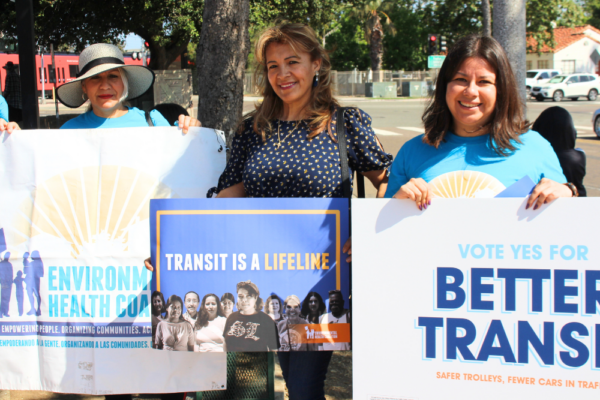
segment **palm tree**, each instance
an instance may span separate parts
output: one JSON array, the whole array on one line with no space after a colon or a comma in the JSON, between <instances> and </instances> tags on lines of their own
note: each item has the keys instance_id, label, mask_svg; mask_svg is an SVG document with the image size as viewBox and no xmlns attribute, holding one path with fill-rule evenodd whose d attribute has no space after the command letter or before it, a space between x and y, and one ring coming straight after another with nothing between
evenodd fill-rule
<instances>
[{"instance_id":1,"label":"palm tree","mask_svg":"<svg viewBox=\"0 0 600 400\"><path fill-rule=\"evenodd\" d=\"M364 23L365 35L370 50L371 68L374 71L381 71L384 51L383 40L387 30L390 34L395 35L395 28L389 16L383 11L388 9L394 5L384 0L374 0L367 2L362 8L351 10L351 15Z\"/></svg>"}]
</instances>

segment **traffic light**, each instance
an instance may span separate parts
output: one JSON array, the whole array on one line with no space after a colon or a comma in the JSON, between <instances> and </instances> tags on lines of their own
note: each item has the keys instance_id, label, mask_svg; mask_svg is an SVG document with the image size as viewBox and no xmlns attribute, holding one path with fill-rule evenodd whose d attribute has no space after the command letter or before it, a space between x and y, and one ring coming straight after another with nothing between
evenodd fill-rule
<instances>
[{"instance_id":1,"label":"traffic light","mask_svg":"<svg viewBox=\"0 0 600 400\"><path fill-rule=\"evenodd\" d=\"M440 36L439 47L439 52L444 54L447 53L447 44L446 37L444 36Z\"/></svg>"},{"instance_id":2,"label":"traffic light","mask_svg":"<svg viewBox=\"0 0 600 400\"><path fill-rule=\"evenodd\" d=\"M436 34L428 34L428 52L427 50L428 55L437 55L439 50L438 49L438 35Z\"/></svg>"},{"instance_id":3,"label":"traffic light","mask_svg":"<svg viewBox=\"0 0 600 400\"><path fill-rule=\"evenodd\" d=\"M147 41L144 42L144 47L147 49L149 49L150 45L149 47L149 42Z\"/></svg>"}]
</instances>

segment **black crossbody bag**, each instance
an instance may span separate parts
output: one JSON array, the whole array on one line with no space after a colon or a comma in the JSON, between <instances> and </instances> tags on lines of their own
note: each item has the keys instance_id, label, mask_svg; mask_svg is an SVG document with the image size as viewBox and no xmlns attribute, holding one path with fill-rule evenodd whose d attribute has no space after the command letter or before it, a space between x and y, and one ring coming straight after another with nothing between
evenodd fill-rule
<instances>
[{"instance_id":1,"label":"black crossbody bag","mask_svg":"<svg viewBox=\"0 0 600 400\"><path fill-rule=\"evenodd\" d=\"M337 117L336 130L339 148L341 166L342 188L343 196L350 200L352 196L352 186L350 180L346 134L346 130L344 114L347 108L341 107L337 111ZM357 193L357 198L365 198L365 189L364 176L358 172L356 173Z\"/></svg>"}]
</instances>

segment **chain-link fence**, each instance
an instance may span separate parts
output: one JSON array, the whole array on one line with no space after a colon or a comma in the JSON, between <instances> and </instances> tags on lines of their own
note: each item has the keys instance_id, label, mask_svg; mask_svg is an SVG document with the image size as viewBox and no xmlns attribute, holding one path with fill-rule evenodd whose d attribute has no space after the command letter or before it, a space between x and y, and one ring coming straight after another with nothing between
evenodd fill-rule
<instances>
[{"instance_id":1,"label":"chain-link fence","mask_svg":"<svg viewBox=\"0 0 600 400\"><path fill-rule=\"evenodd\" d=\"M365 83L376 82L397 82L397 96L408 96L407 85L402 82L423 81L432 90L435 81L437 70L423 71L393 71L389 70L373 71L362 71L354 70L352 71L331 71L334 88L334 93L339 96L365 96ZM257 94L255 81L253 72L247 72L245 77L244 86L244 94Z\"/></svg>"}]
</instances>

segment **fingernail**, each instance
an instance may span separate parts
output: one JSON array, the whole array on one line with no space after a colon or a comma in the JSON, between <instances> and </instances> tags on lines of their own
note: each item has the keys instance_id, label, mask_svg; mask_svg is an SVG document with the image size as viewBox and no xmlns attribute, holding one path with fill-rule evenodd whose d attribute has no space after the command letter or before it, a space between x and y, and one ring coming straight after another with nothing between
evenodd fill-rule
<instances>
[{"instance_id":1,"label":"fingernail","mask_svg":"<svg viewBox=\"0 0 600 400\"><path fill-rule=\"evenodd\" d=\"M423 205L424 209L427 209L427 203L426 203Z\"/></svg>"},{"instance_id":2,"label":"fingernail","mask_svg":"<svg viewBox=\"0 0 600 400\"><path fill-rule=\"evenodd\" d=\"M418 206L418 207L421 211L422 209L422 207L420 203Z\"/></svg>"},{"instance_id":3,"label":"fingernail","mask_svg":"<svg viewBox=\"0 0 600 400\"><path fill-rule=\"evenodd\" d=\"M537 210L538 207L537 202L536 204L533 208L533 210Z\"/></svg>"},{"instance_id":4,"label":"fingernail","mask_svg":"<svg viewBox=\"0 0 600 400\"><path fill-rule=\"evenodd\" d=\"M428 203L428 205L431 205L431 200L429 200Z\"/></svg>"},{"instance_id":5,"label":"fingernail","mask_svg":"<svg viewBox=\"0 0 600 400\"><path fill-rule=\"evenodd\" d=\"M530 205L528 204L527 203L525 209L527 210L528 209Z\"/></svg>"}]
</instances>

